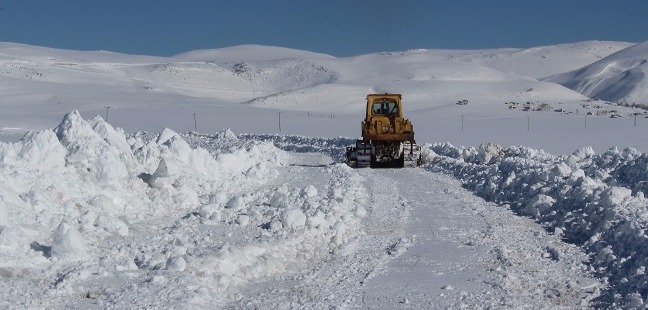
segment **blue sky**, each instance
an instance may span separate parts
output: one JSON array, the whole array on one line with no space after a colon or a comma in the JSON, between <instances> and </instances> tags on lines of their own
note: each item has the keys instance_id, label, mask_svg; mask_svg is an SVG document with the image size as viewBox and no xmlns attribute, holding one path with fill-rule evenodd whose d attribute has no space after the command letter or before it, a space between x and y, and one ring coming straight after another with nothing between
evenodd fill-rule
<instances>
[{"instance_id":1,"label":"blue sky","mask_svg":"<svg viewBox=\"0 0 648 310\"><path fill-rule=\"evenodd\" d=\"M167 0L0 0L0 41L78 50L106 50L124 53L167 56L191 50L224 47L245 44L271 45L319 52L341 57L381 51L401 51L414 48L469 49L508 47L529 47L590 40L605 40L639 42L648 40L648 0L642 0L462 0L432 1L402 0L398 1L378 0L234 0L230 1L198 0L173 1Z\"/></svg>"}]
</instances>

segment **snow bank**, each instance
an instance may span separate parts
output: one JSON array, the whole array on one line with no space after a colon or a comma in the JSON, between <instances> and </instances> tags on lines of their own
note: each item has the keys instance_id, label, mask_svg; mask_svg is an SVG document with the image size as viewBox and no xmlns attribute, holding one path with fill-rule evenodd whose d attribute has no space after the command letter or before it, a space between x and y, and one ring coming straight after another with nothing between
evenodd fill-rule
<instances>
[{"instance_id":1,"label":"snow bank","mask_svg":"<svg viewBox=\"0 0 648 310\"><path fill-rule=\"evenodd\" d=\"M270 141L279 148L288 151L301 153L314 152L325 154L330 156L337 161L341 161L344 157L345 146L354 145L357 140L343 137L335 138L308 137L292 135L250 134L243 134L238 137L244 140L253 140Z\"/></svg>"},{"instance_id":2,"label":"snow bank","mask_svg":"<svg viewBox=\"0 0 648 310\"><path fill-rule=\"evenodd\" d=\"M227 239L220 244L208 245L204 248L191 248L181 252L180 257L191 257L191 262L187 267L206 275L203 285L211 292L220 292L254 280L271 276L281 273L298 271L314 259L319 259L338 249L346 243L361 234L360 221L365 215L364 207L367 202L367 194L361 184L362 178L345 165L340 164L325 168L333 177L324 192L319 192L312 184L301 188L290 188L285 185L274 188L267 188L226 197L212 197L209 204L202 206L196 213L196 217L203 227L197 230L210 235L209 231L214 229L214 225L230 226L228 232L243 230L240 237ZM155 269L158 263L155 254L142 258L143 265Z\"/></svg>"},{"instance_id":3,"label":"snow bank","mask_svg":"<svg viewBox=\"0 0 648 310\"><path fill-rule=\"evenodd\" d=\"M508 206L516 212L535 219L567 240L583 247L591 256L591 265L595 273L607 278L610 288L598 301L604 307L626 307L640 305L648 298L648 279L645 275L645 267L648 263L648 214L646 194L648 177L648 156L631 149L620 150L612 149L598 156L591 148L583 148L568 156L555 156L536 150L524 147L513 147L503 148L487 144L481 145L478 149L457 147L447 144L437 144L430 146L430 170L449 173L462 180L465 186L486 199Z\"/></svg>"},{"instance_id":4,"label":"snow bank","mask_svg":"<svg viewBox=\"0 0 648 310\"><path fill-rule=\"evenodd\" d=\"M18 143L0 143L0 277L29 273L40 274L55 281L29 289L33 279L16 277L3 284L30 292L32 298L11 299L25 308L62 307L71 295L109 298L144 307L169 302L193 305L216 304L224 299L229 290L241 284L287 272L297 271L314 259L321 259L343 247L361 233L360 221L366 214L367 195L360 176L343 164L322 167L322 173L330 177L329 183L319 188L309 184L294 188L270 182L280 176L280 168L287 160L287 154L268 141L237 136L227 129L213 135L179 134L167 128L158 134L138 133L129 136L97 117L87 122L74 110L65 116L59 126L54 129L28 135ZM138 285L162 292L169 298L153 301L130 289L118 289L122 283L134 283L142 279ZM290 145L313 144L303 138L286 138ZM331 148L331 142L322 142L322 149ZM44 301L45 294L54 298ZM112 283L107 291L104 283Z\"/></svg>"}]
</instances>

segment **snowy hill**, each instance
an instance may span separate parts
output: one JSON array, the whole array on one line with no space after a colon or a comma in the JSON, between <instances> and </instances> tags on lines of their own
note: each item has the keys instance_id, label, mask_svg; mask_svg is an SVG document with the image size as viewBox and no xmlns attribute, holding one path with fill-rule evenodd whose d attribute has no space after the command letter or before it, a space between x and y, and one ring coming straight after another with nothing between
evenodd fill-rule
<instances>
[{"instance_id":1,"label":"snowy hill","mask_svg":"<svg viewBox=\"0 0 648 310\"><path fill-rule=\"evenodd\" d=\"M589 98L558 84L538 79L543 76L574 70L626 47L630 43L589 41L528 49L502 49L467 51L445 50L417 50L377 53L344 58L278 47L247 45L218 49L193 51L169 57L154 57L113 53L102 51L71 51L8 43L0 43L0 107L5 111L0 117L0 131L19 131L40 130L55 126L62 115L76 109L86 117L101 115L128 132L161 130L165 126L181 132L192 130L208 132L229 128L237 132L260 133L288 133L322 137L353 136L357 134L366 94L380 92L402 92L406 105L405 110L417 126L417 140L426 142L448 141L464 145L477 145L486 140L506 145L527 144L556 152L570 152L579 146L592 145L600 149L617 145L641 147L630 135L592 141L573 128L581 128L581 120L574 119L587 113L603 116L590 122L590 130L599 130L601 135L609 135L608 128L618 127L604 119L614 111L616 116L627 116L634 111L604 104L585 104ZM570 144L555 147L555 128L562 128L561 133ZM530 139L524 131L545 129L541 136ZM282 112L283 123L278 127L277 112ZM463 134L464 129L476 134ZM458 101L470 104L457 106Z\"/></svg>"},{"instance_id":2,"label":"snowy hill","mask_svg":"<svg viewBox=\"0 0 648 310\"><path fill-rule=\"evenodd\" d=\"M62 115L74 110L89 118L100 115L128 132L142 131L159 131L165 126L184 133L189 130L213 132L226 128L247 133L285 133L324 137L355 136L362 113L367 93L396 92L403 94L406 112L416 125L417 140L425 142L447 141L462 145L478 145L485 141L511 145L531 145L553 152L568 153L581 146L592 146L598 149L630 146L648 150L648 145L636 135L617 134L608 128L618 128L619 120L608 120L608 116L625 117L638 111L600 102L588 102L589 98L561 85L537 79L544 76L577 69L627 47L630 43L590 41L525 49L501 49L468 51L420 49L400 52L378 53L341 58L310 52L277 47L245 45L219 49L193 51L170 57L154 57L95 51L87 52L63 50L9 43L0 43L0 106L4 112L0 116L0 132L40 130L55 126ZM583 116L588 114L599 116L588 120L587 132L583 132ZM566 143L555 144L555 135L560 135ZM283 122L278 126L279 111ZM606 137L593 140L587 136Z\"/></svg>"},{"instance_id":3,"label":"snowy hill","mask_svg":"<svg viewBox=\"0 0 648 310\"><path fill-rule=\"evenodd\" d=\"M451 57L457 60L472 63L484 65L506 72L512 72L524 76L529 76L535 78L541 78L552 75L565 72L588 65L618 51L633 45L632 43L618 42L585 41L567 44L563 44L537 47L525 49L509 49L478 51L454 54Z\"/></svg>"},{"instance_id":4,"label":"snowy hill","mask_svg":"<svg viewBox=\"0 0 648 310\"><path fill-rule=\"evenodd\" d=\"M582 97L527 77L567 71L603 55L615 51L625 43L605 42L587 42L572 46L545 47L531 50L446 51L440 50L426 50L368 55L339 59L327 55L276 47L249 45L213 50L192 51L169 58L125 55L106 52L77 52L6 43L0 44L0 64L5 106L43 105L51 107L52 102L59 105L61 114L69 111L71 107L81 110L95 109L111 103L116 108L162 104L170 98L187 97L208 99L220 103L248 102L266 107L319 111L330 111L331 107L321 107L316 101L333 99L346 109L336 109L336 113L355 113L363 107L356 95L369 92L396 91L409 94L411 103L428 107L448 104L460 99L486 98L496 96L503 100L557 100L578 100ZM522 91L530 88L548 90L527 96ZM544 56L550 54L554 57L549 60ZM539 64L537 58L545 61Z\"/></svg>"},{"instance_id":5,"label":"snowy hill","mask_svg":"<svg viewBox=\"0 0 648 310\"><path fill-rule=\"evenodd\" d=\"M587 66L570 72L559 74L546 78L545 81L557 83L574 90L588 97L628 104L648 105L648 41L627 48L613 54Z\"/></svg>"}]
</instances>

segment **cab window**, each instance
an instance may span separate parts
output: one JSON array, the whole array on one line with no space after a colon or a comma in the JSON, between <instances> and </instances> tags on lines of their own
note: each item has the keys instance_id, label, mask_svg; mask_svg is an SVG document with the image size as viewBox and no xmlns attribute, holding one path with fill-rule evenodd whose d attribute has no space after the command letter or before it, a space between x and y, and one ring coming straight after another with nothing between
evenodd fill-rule
<instances>
[{"instance_id":1,"label":"cab window","mask_svg":"<svg viewBox=\"0 0 648 310\"><path fill-rule=\"evenodd\" d=\"M373 101L372 106L372 115L395 115L398 113L398 109L397 104L395 99L381 98L382 99L377 99Z\"/></svg>"}]
</instances>

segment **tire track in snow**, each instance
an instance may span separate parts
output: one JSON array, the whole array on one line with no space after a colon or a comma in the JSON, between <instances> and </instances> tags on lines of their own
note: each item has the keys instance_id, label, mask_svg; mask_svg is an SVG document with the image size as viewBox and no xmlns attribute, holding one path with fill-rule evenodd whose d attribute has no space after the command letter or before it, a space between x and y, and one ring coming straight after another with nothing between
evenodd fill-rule
<instances>
[{"instance_id":1,"label":"tire track in snow","mask_svg":"<svg viewBox=\"0 0 648 310\"><path fill-rule=\"evenodd\" d=\"M477 245L474 235L480 234L480 215L472 210L459 207L465 203L463 197L450 185L418 169L380 170L372 171L400 185L392 194L402 196L409 201L412 214L405 231L407 240L411 241L406 251L389 263L384 272L370 281L363 293L365 302L361 308L373 308L378 307L399 308L404 306L410 308L454 308L471 304L466 300L478 295L484 295L493 288L483 279L487 269L488 251ZM482 299L478 302L483 304L487 301ZM498 304L489 300L488 304Z\"/></svg>"},{"instance_id":2,"label":"tire track in snow","mask_svg":"<svg viewBox=\"0 0 648 310\"><path fill-rule=\"evenodd\" d=\"M567 308L587 308L590 300L597 296L599 283L584 272L586 256L579 248L564 243L555 236L548 235L542 227L530 220L516 216L509 210L484 201L462 188L457 181L448 176L432 173L420 169L376 170L376 174L390 178L399 185L398 194L411 202L411 216L406 228L407 238L413 240L405 253L389 262L384 273L372 279L364 289L365 301L361 308L385 307L390 308L507 308L514 309L525 308L544 309Z\"/></svg>"}]
</instances>

